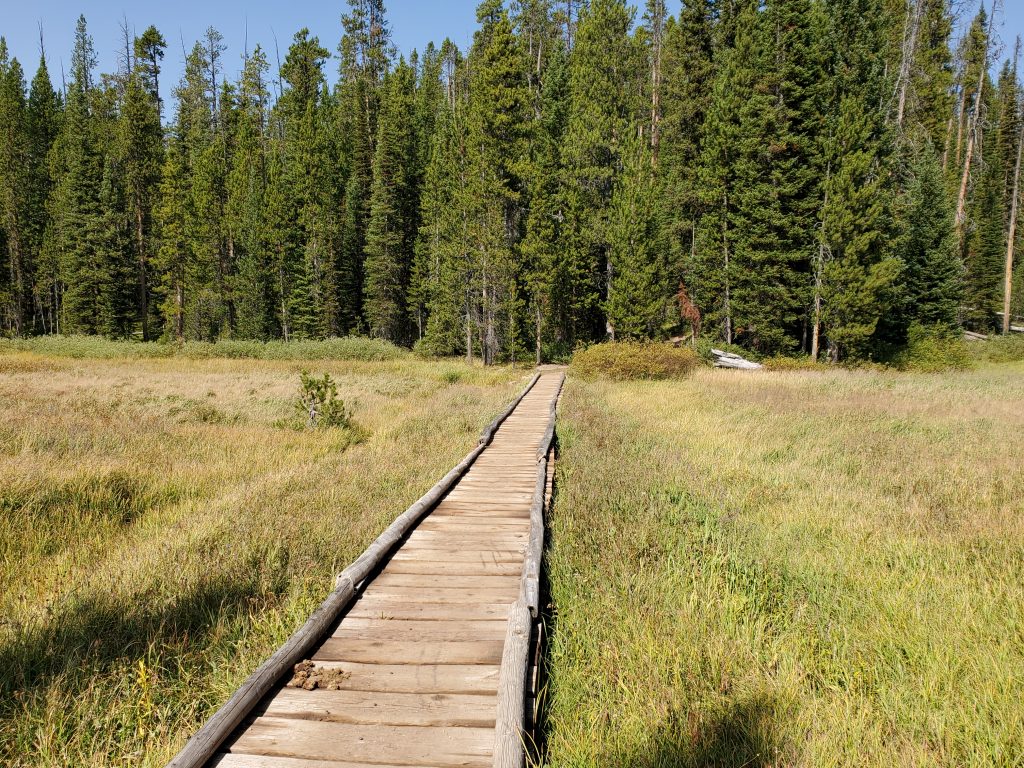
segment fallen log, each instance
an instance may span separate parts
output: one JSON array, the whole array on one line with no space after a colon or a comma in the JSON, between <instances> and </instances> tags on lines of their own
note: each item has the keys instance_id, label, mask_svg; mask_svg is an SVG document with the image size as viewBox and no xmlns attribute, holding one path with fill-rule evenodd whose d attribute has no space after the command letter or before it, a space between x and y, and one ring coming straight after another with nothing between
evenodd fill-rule
<instances>
[{"instance_id":1,"label":"fallen log","mask_svg":"<svg viewBox=\"0 0 1024 768\"><path fill-rule=\"evenodd\" d=\"M741 369L761 369L763 366L759 363L748 360L737 354L715 349L711 349L711 353L714 358L714 367Z\"/></svg>"}]
</instances>

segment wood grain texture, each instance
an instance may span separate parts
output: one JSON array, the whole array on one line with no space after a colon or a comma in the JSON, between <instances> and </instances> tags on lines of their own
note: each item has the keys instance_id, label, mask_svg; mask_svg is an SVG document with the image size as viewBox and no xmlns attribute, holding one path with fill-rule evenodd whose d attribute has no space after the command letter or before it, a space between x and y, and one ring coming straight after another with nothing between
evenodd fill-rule
<instances>
[{"instance_id":1,"label":"wood grain texture","mask_svg":"<svg viewBox=\"0 0 1024 768\"><path fill-rule=\"evenodd\" d=\"M206 755L199 762L173 761L168 768L191 768L205 764L233 768L326 768L511 765L509 758L525 759L522 742L529 645L538 598L540 557L543 544L543 507L548 496L554 408L563 378L560 373L537 374L516 401L482 433L478 447L385 531L339 578L334 603L318 624L312 641L306 637L301 657L279 655L271 685L235 715L231 730L196 734ZM331 690L282 687L294 664L304 657L329 674L319 678Z\"/></svg>"}]
</instances>

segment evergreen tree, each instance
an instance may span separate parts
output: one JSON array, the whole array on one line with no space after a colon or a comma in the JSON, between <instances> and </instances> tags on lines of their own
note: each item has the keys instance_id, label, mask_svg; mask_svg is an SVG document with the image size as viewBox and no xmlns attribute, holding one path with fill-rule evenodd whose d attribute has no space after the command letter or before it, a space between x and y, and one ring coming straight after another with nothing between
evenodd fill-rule
<instances>
[{"instance_id":1,"label":"evergreen tree","mask_svg":"<svg viewBox=\"0 0 1024 768\"><path fill-rule=\"evenodd\" d=\"M640 85L643 81L643 60L630 33L632 14L623 0L594 0L580 12L570 64L569 89L570 110L566 132L564 160L567 176L567 222L564 245L574 285L569 332L571 338L586 338L600 331L600 297L607 298L607 290L613 279L607 223L607 217L616 177L622 166L622 144L643 110ZM614 339L614 328L605 318L604 329Z\"/></svg>"},{"instance_id":2,"label":"evergreen tree","mask_svg":"<svg viewBox=\"0 0 1024 768\"><path fill-rule=\"evenodd\" d=\"M103 333L109 326L108 320L114 313L104 286L109 283L110 265L105 261L109 254L104 242L105 225L100 197L103 178L103 161L97 146L97 131L92 106L95 97L93 79L96 56L84 17L80 16L77 24L65 113L60 133L53 146L51 168L54 180L54 190L50 200L50 213L53 223L53 249L59 259L61 277L56 299L59 316L58 327L64 333Z\"/></svg>"},{"instance_id":3,"label":"evergreen tree","mask_svg":"<svg viewBox=\"0 0 1024 768\"><path fill-rule=\"evenodd\" d=\"M28 166L29 154L24 75L18 60L9 58L6 41L0 36L0 227L3 231L6 247L4 276L6 280L0 282L0 330L20 335L25 331L31 311L32 264L30 254L29 170Z\"/></svg>"},{"instance_id":4,"label":"evergreen tree","mask_svg":"<svg viewBox=\"0 0 1024 768\"><path fill-rule=\"evenodd\" d=\"M544 338L560 347L565 346L572 304L565 299L572 295L572 279L567 270L561 247L564 199L563 177L560 172L562 153L561 147L567 120L568 55L561 40L555 39L556 52L550 56L541 86L540 117L535 126L532 161L529 176L529 209L521 251L524 259L534 319L535 360L539 364L543 361Z\"/></svg>"},{"instance_id":5,"label":"evergreen tree","mask_svg":"<svg viewBox=\"0 0 1024 768\"><path fill-rule=\"evenodd\" d=\"M469 100L467 117L468 211L475 283L471 288L475 303L482 356L486 365L495 362L502 351L513 361L520 348L524 322L516 255L522 227L524 179L529 148L529 94L523 56L507 11L500 0L486 0L477 8L477 18L481 26L475 35L470 58Z\"/></svg>"},{"instance_id":6,"label":"evergreen tree","mask_svg":"<svg viewBox=\"0 0 1024 768\"><path fill-rule=\"evenodd\" d=\"M303 337L318 339L341 332L336 268L339 236L333 178L333 160L327 134L328 121L331 111L322 67L330 53L305 28L296 34L280 73L287 85L277 105L284 133L283 150L290 194L294 196L303 258L303 267L290 301L290 312L294 333Z\"/></svg>"},{"instance_id":7,"label":"evergreen tree","mask_svg":"<svg viewBox=\"0 0 1024 768\"><path fill-rule=\"evenodd\" d=\"M164 334L179 342L185 339L186 288L191 289L192 281L198 271L189 233L189 198L187 168L181 138L174 134L169 141L162 168L156 219L160 235L160 245L157 253L156 266L160 279L157 294L162 300L159 306L164 322Z\"/></svg>"},{"instance_id":8,"label":"evergreen tree","mask_svg":"<svg viewBox=\"0 0 1024 768\"><path fill-rule=\"evenodd\" d=\"M657 230L656 206L657 190L655 185L650 145L637 137L625 143L623 155L624 167L613 192L609 214L608 233L612 281L608 291L605 312L618 338L649 338L659 335L667 303L664 259L658 251L659 240Z\"/></svg>"},{"instance_id":9,"label":"evergreen tree","mask_svg":"<svg viewBox=\"0 0 1024 768\"><path fill-rule=\"evenodd\" d=\"M714 6L710 0L684 0L677 19L669 19L665 32L660 128L661 134L658 173L662 209L660 221L670 262L668 291L681 280L692 279L689 262L695 257L697 223L701 212L698 172L705 122L713 86L713 32Z\"/></svg>"},{"instance_id":10,"label":"evergreen tree","mask_svg":"<svg viewBox=\"0 0 1024 768\"><path fill-rule=\"evenodd\" d=\"M372 186L380 91L394 55L391 34L382 0L349 0L350 12L342 17L344 32L339 48L341 77L335 101L338 114L336 124L346 162L343 185L343 213L338 260L338 287L340 299L340 326L346 332L363 329L363 262Z\"/></svg>"},{"instance_id":11,"label":"evergreen tree","mask_svg":"<svg viewBox=\"0 0 1024 768\"><path fill-rule=\"evenodd\" d=\"M826 109L830 118L824 146L825 188L820 217L820 249L816 267L821 334L825 335L831 361L843 356L868 356L895 303L900 266L891 247L896 238L894 215L894 179L891 169L891 132L884 113L878 108L888 87L886 79L885 41L893 38L878 0L842 0L831 13L831 45L844 54L836 63Z\"/></svg>"},{"instance_id":12,"label":"evergreen tree","mask_svg":"<svg viewBox=\"0 0 1024 768\"><path fill-rule=\"evenodd\" d=\"M154 91L155 76L144 67L142 59L136 59L136 63L128 73L119 111L117 159L122 174L136 267L135 275L136 311L144 341L149 339L150 258L154 248L152 241L154 197L158 184L163 152L163 133L160 121L158 92ZM148 53L155 59L161 58L164 52L155 42ZM142 48L140 39L135 39L136 48Z\"/></svg>"},{"instance_id":13,"label":"evergreen tree","mask_svg":"<svg viewBox=\"0 0 1024 768\"><path fill-rule=\"evenodd\" d=\"M902 253L903 269L902 273L904 312L906 323L953 328L957 325L962 285L962 267L957 255L952 206L937 157L929 145L915 155L912 170L913 174L908 192L907 230Z\"/></svg>"},{"instance_id":14,"label":"evergreen tree","mask_svg":"<svg viewBox=\"0 0 1024 768\"><path fill-rule=\"evenodd\" d=\"M266 239L265 201L267 193L268 106L270 97L267 84L268 62L262 49L258 46L245 60L238 91L236 107L237 121L234 150L228 180L228 205L226 213L230 228L235 234L235 259L233 294L235 298L238 335L245 338L268 339L274 332L274 298L272 273Z\"/></svg>"},{"instance_id":15,"label":"evergreen tree","mask_svg":"<svg viewBox=\"0 0 1024 768\"><path fill-rule=\"evenodd\" d=\"M371 195L370 216L365 249L365 293L364 306L370 335L404 344L410 339L407 303L417 218L417 144L414 126L409 119L415 104L415 72L402 59L396 68L385 80L382 96L374 161L374 177Z\"/></svg>"},{"instance_id":16,"label":"evergreen tree","mask_svg":"<svg viewBox=\"0 0 1024 768\"><path fill-rule=\"evenodd\" d=\"M445 355L464 353L472 359L473 347L471 328L468 220L464 211L468 204L465 112L466 90L462 57L454 44L446 40L441 51L442 68L446 93L439 110L420 203L420 225L417 237L413 284L416 298L422 304L426 322L418 315L417 320L423 327L422 349L432 354Z\"/></svg>"},{"instance_id":17,"label":"evergreen tree","mask_svg":"<svg viewBox=\"0 0 1024 768\"><path fill-rule=\"evenodd\" d=\"M63 105L50 80L45 57L41 55L39 65L31 83L26 112L26 131L29 144L27 169L28 179L29 252L34 274L33 294L34 298L33 332L52 333L57 331L57 300L59 284L59 265L54 257L47 204L52 191L52 182L50 176L49 157L60 127Z\"/></svg>"}]
</instances>

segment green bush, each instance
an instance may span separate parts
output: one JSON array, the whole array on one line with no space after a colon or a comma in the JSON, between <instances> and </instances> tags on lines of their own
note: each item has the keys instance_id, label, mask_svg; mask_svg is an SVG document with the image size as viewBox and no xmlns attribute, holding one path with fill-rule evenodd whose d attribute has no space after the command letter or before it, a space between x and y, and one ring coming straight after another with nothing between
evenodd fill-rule
<instances>
[{"instance_id":1,"label":"green bush","mask_svg":"<svg viewBox=\"0 0 1024 768\"><path fill-rule=\"evenodd\" d=\"M987 341L969 342L969 348L973 356L977 361L998 363L1024 361L1024 334L1017 334L990 337Z\"/></svg>"},{"instance_id":2,"label":"green bush","mask_svg":"<svg viewBox=\"0 0 1024 768\"><path fill-rule=\"evenodd\" d=\"M344 402L338 395L336 385L328 373L321 377L313 377L306 370L300 373L299 399L296 405L296 409L305 421L305 425L310 429L333 427L347 428L350 424L350 415L345 406Z\"/></svg>"},{"instance_id":3,"label":"green bush","mask_svg":"<svg viewBox=\"0 0 1024 768\"><path fill-rule=\"evenodd\" d=\"M692 349L674 347L666 344L647 342L612 342L593 345L579 350L573 355L570 370L572 374L585 379L601 377L617 380L684 378L699 365L699 358Z\"/></svg>"},{"instance_id":4,"label":"green bush","mask_svg":"<svg viewBox=\"0 0 1024 768\"><path fill-rule=\"evenodd\" d=\"M939 372L953 370L966 370L973 367L974 362L968 345L957 332L941 326L927 326L913 325L909 331L907 348L898 361L899 367L915 372Z\"/></svg>"}]
</instances>

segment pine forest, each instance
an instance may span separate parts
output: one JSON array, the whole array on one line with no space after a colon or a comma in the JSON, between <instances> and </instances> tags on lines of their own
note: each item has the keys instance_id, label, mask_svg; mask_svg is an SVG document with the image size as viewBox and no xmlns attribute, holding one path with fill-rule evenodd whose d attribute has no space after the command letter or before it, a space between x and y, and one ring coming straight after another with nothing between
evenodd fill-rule
<instances>
[{"instance_id":1,"label":"pine forest","mask_svg":"<svg viewBox=\"0 0 1024 768\"><path fill-rule=\"evenodd\" d=\"M956 9L946 0L652 0L639 9L618 0L482 0L468 51L447 40L401 56L394 46L383 0L348 0L335 49L303 28L279 52L256 45L239 59L213 27L187 53L183 78L170 89L160 78L168 41L156 27L125 34L116 72L101 74L85 17L79 18L69 70L57 78L42 54L34 75L0 46L0 335L89 334L148 340L312 339L364 334L436 356L463 356L485 364L561 360L579 345L607 339L705 339L770 355L805 355L825 361L891 360L915 333L1003 332L1024 309L1018 218L1024 103L1018 73L1019 44L997 37L999 4Z\"/></svg>"}]
</instances>

